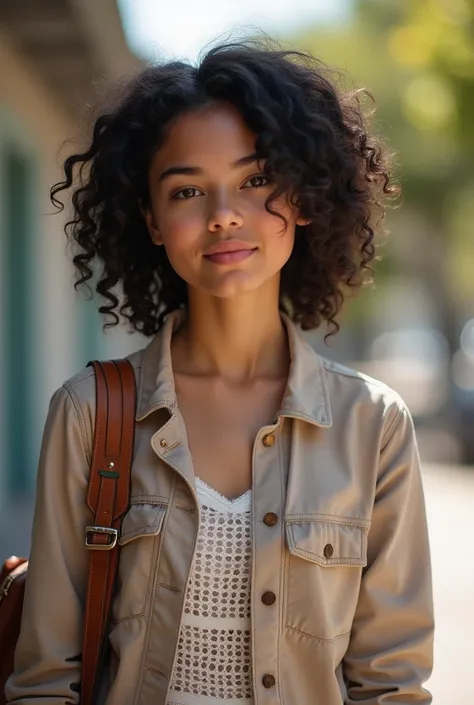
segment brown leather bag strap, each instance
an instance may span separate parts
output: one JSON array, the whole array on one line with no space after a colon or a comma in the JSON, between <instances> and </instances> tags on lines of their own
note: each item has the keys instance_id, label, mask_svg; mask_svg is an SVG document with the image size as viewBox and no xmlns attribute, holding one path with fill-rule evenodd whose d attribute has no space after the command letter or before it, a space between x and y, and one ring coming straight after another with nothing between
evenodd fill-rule
<instances>
[{"instance_id":1,"label":"brown leather bag strap","mask_svg":"<svg viewBox=\"0 0 474 705\"><path fill-rule=\"evenodd\" d=\"M122 519L129 506L131 466L133 454L136 399L135 378L131 364L125 360L102 362L94 361L88 364L94 367L96 384L96 418L93 451L87 498L87 503L95 517L95 524L86 528L86 546L90 553L89 578L85 611L82 665L81 705L92 705L103 651L106 629L112 600L119 555L118 537Z\"/></svg>"}]
</instances>

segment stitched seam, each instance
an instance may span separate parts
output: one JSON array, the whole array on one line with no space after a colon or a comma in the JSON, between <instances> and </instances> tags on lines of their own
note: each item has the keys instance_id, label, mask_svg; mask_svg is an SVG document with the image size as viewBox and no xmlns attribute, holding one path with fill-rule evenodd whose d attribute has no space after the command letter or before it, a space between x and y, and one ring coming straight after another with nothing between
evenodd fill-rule
<instances>
[{"instance_id":1,"label":"stitched seam","mask_svg":"<svg viewBox=\"0 0 474 705\"><path fill-rule=\"evenodd\" d=\"M256 573L256 550L251 550L251 578L250 582L251 586L250 612L251 618L251 630L250 634L251 646L251 653L256 654L255 623L255 613L256 591L254 578ZM259 441L259 435L257 435L252 450L251 465L252 477L252 489L254 488L255 476L256 448ZM255 512L256 496L255 492L252 492L251 499L251 510L252 532L255 537L257 528L255 525L256 510ZM257 678L256 669L252 669L252 678L253 692L258 694Z\"/></svg>"},{"instance_id":2,"label":"stitched seam","mask_svg":"<svg viewBox=\"0 0 474 705\"><path fill-rule=\"evenodd\" d=\"M114 619L110 618L110 622L113 624L118 624L136 619L139 619L146 615L144 611L142 611L142 612L131 616Z\"/></svg>"},{"instance_id":3,"label":"stitched seam","mask_svg":"<svg viewBox=\"0 0 474 705\"><path fill-rule=\"evenodd\" d=\"M320 559L323 565L326 566L336 565L341 563L355 565L360 565L363 558L362 556L356 557L339 557L335 559L327 559L323 556L306 550L293 547L294 551L297 555L303 556L314 557Z\"/></svg>"},{"instance_id":4,"label":"stitched seam","mask_svg":"<svg viewBox=\"0 0 474 705\"><path fill-rule=\"evenodd\" d=\"M166 674L165 674L158 669L152 667L146 666L145 665L145 670L156 674L165 678L167 678Z\"/></svg>"},{"instance_id":5,"label":"stitched seam","mask_svg":"<svg viewBox=\"0 0 474 705\"><path fill-rule=\"evenodd\" d=\"M289 535L289 544L295 554L304 557L314 557L320 559L323 566L328 566L341 564L341 563L353 565L361 565L364 560L363 551L363 533L361 530L360 535L360 555L357 557L352 556L333 558L335 559L327 559L326 557L311 551L297 547L294 538L292 534Z\"/></svg>"},{"instance_id":6,"label":"stitched seam","mask_svg":"<svg viewBox=\"0 0 474 705\"><path fill-rule=\"evenodd\" d=\"M298 629L294 627L287 623L286 627L290 629L306 636L319 642L326 643L332 643L339 639L346 638L350 635L351 631L336 636L330 639L326 638L318 637Z\"/></svg>"},{"instance_id":7,"label":"stitched seam","mask_svg":"<svg viewBox=\"0 0 474 705\"><path fill-rule=\"evenodd\" d=\"M93 578L94 572L94 561L90 559L90 572L89 570L90 577L88 593L88 606L90 602L89 596L91 592L90 587L94 581ZM100 436L100 423L96 408L96 414L94 435L94 439ZM95 463L97 450L97 445L94 443L91 454L90 465L90 473L92 468ZM101 644L99 640L96 646L95 654L96 664L99 660L99 652ZM103 590L101 598L101 606L100 613L103 617L103 608L105 600L105 590ZM110 559L107 557L107 574L110 568ZM94 669L94 678L97 674L97 665ZM88 492L89 494L90 480L89 480ZM94 511L97 512L97 506ZM87 502L89 499L87 494ZM87 634L87 627L86 629L86 636ZM68 390L67 386L64 387ZM70 394L72 400L72 394ZM100 496L100 490L99 492L99 498Z\"/></svg>"},{"instance_id":8,"label":"stitched seam","mask_svg":"<svg viewBox=\"0 0 474 705\"><path fill-rule=\"evenodd\" d=\"M153 435L152 438L152 442L158 435L166 433L167 428L173 421L175 417L175 413L173 412L163 425L158 429L156 431ZM155 409L157 410L160 408L164 408L164 407L160 405L160 406ZM158 453L159 458L162 454L163 453Z\"/></svg>"},{"instance_id":9,"label":"stitched seam","mask_svg":"<svg viewBox=\"0 0 474 705\"><path fill-rule=\"evenodd\" d=\"M127 434L128 440L126 447L126 460L130 467L130 482L132 477L133 459L134 451L135 437L136 427L135 420L133 417L133 434ZM124 424L124 414L122 414L122 427L121 431L122 435L122 439L125 431ZM121 378L123 401L122 403L125 403L124 391L123 386L124 382ZM136 390L135 392L135 404L136 402ZM133 384L136 384L135 379Z\"/></svg>"},{"instance_id":10,"label":"stitched seam","mask_svg":"<svg viewBox=\"0 0 474 705\"><path fill-rule=\"evenodd\" d=\"M85 422L81 408L77 397L71 388L65 383L62 385L66 392L74 407L79 426L82 446L84 454L89 464L90 464L90 453L87 452L87 438L85 426Z\"/></svg>"},{"instance_id":11,"label":"stitched seam","mask_svg":"<svg viewBox=\"0 0 474 705\"><path fill-rule=\"evenodd\" d=\"M282 705L284 705L283 694L281 683L281 676L282 672L281 665L281 647L282 631L279 624L283 623L285 606L284 600L281 600L278 623L277 649L278 679L278 693ZM281 544L280 555L279 588L279 594L284 594L284 580L285 558L285 534L283 521L281 522L280 533ZM280 484L280 497L282 502L284 502L285 494L285 490L283 480L284 471L282 465L282 450L284 421L277 437L278 448L279 450L278 457L278 461Z\"/></svg>"},{"instance_id":12,"label":"stitched seam","mask_svg":"<svg viewBox=\"0 0 474 705\"><path fill-rule=\"evenodd\" d=\"M91 595L92 573L92 568L89 572L86 608L86 614L89 614ZM88 641L88 624L89 620L85 621L84 644L83 649L85 652L85 648L84 648Z\"/></svg>"},{"instance_id":13,"label":"stitched seam","mask_svg":"<svg viewBox=\"0 0 474 705\"><path fill-rule=\"evenodd\" d=\"M290 552L287 552L285 556L286 585L285 586L285 603L286 601L284 615L285 620L289 619L289 595L290 575L291 567ZM286 626L289 626L288 622L285 621Z\"/></svg>"},{"instance_id":14,"label":"stitched seam","mask_svg":"<svg viewBox=\"0 0 474 705\"><path fill-rule=\"evenodd\" d=\"M383 451L394 434L397 428L399 423L404 415L404 409L397 408L397 415L392 423L389 427L386 432L382 438L381 445L381 451Z\"/></svg>"},{"instance_id":15,"label":"stitched seam","mask_svg":"<svg viewBox=\"0 0 474 705\"><path fill-rule=\"evenodd\" d=\"M145 501L136 501L130 504L130 509L133 505L133 507L138 507L147 506L152 507L158 509L156 513L159 518L160 516L166 508L167 505L164 505L156 503L152 503Z\"/></svg>"},{"instance_id":16,"label":"stitched seam","mask_svg":"<svg viewBox=\"0 0 474 705\"><path fill-rule=\"evenodd\" d=\"M278 414L283 415L283 412L287 412L291 414L295 417L308 421L312 422L314 424L321 426L326 426L326 423L323 424L320 420L315 417L305 414L298 410L286 407L283 407Z\"/></svg>"},{"instance_id":17,"label":"stitched seam","mask_svg":"<svg viewBox=\"0 0 474 705\"><path fill-rule=\"evenodd\" d=\"M103 642L105 635L104 633L102 641L98 640L97 644L96 653L96 660L97 664L99 662L100 654L100 648ZM102 594L101 605L101 615L105 614L104 613L105 595L105 589ZM110 569L110 559L108 559L108 564L107 571L111 570ZM95 671L96 677L97 675L97 669L96 667ZM91 575L93 571L91 569Z\"/></svg>"},{"instance_id":18,"label":"stitched seam","mask_svg":"<svg viewBox=\"0 0 474 705\"><path fill-rule=\"evenodd\" d=\"M320 358L324 368L329 371L341 376L359 380L370 384L374 384L382 389L393 391L387 384L358 370L349 371L349 369L343 370L334 366L334 363L326 358Z\"/></svg>"},{"instance_id":19,"label":"stitched seam","mask_svg":"<svg viewBox=\"0 0 474 705\"><path fill-rule=\"evenodd\" d=\"M320 382L320 387L322 391L325 409L327 413L327 420L329 424L332 424L331 404L328 386L327 387L326 371L319 355L317 355L318 362L319 366L318 374L318 378Z\"/></svg>"},{"instance_id":20,"label":"stitched seam","mask_svg":"<svg viewBox=\"0 0 474 705\"><path fill-rule=\"evenodd\" d=\"M126 543L120 545L127 545L131 541L138 537L149 538L154 542L151 551L152 553L151 566L153 566L153 561L161 543L161 535L160 533L164 519L165 513L164 511L159 511L151 527L145 527L153 530L140 534L135 532L142 532L143 528L133 530L133 535L130 533L126 534L121 537L125 536L129 539ZM152 587L152 568L150 568L143 605L140 612L124 617L116 618L115 623L125 622L137 617L141 617L145 615L147 606L149 603L149 598ZM159 525L158 531L156 530L157 526L155 525Z\"/></svg>"},{"instance_id":21,"label":"stitched seam","mask_svg":"<svg viewBox=\"0 0 474 705\"><path fill-rule=\"evenodd\" d=\"M174 499L176 492L176 486L178 482L178 479L181 475L179 468L168 459L165 462L172 468L175 470L174 480L172 486L170 494L170 501L174 503ZM191 563L193 562L196 551L199 529L200 514L199 509L199 503L197 503L198 511L198 528L195 534L192 552ZM175 647L173 654L172 669L176 660L178 648L179 630L179 624L176 633ZM190 572L188 572L188 576L185 582L184 594L185 593L189 585ZM182 601L181 606L181 616L184 609L184 604Z\"/></svg>"},{"instance_id":22,"label":"stitched seam","mask_svg":"<svg viewBox=\"0 0 474 705\"><path fill-rule=\"evenodd\" d=\"M169 410L171 413L171 418L165 423L169 423L169 420L171 420L172 416L175 412L177 407L177 403L167 399L163 399L151 408L148 408L139 415L137 413L136 420L138 422L142 421L146 418L152 413L164 408Z\"/></svg>"},{"instance_id":23,"label":"stitched seam","mask_svg":"<svg viewBox=\"0 0 474 705\"><path fill-rule=\"evenodd\" d=\"M150 535L155 535L160 533L161 528L161 524L163 521L164 515L164 511L159 511L157 515L152 524L140 527L131 531L121 535L121 539L127 538L131 540L134 538L142 536L146 537ZM133 505L136 506L141 506L139 505Z\"/></svg>"},{"instance_id":24,"label":"stitched seam","mask_svg":"<svg viewBox=\"0 0 474 705\"><path fill-rule=\"evenodd\" d=\"M162 456L166 455L166 453L170 451L181 444L181 443L179 440L171 445L167 446L160 455Z\"/></svg>"},{"instance_id":25,"label":"stitched seam","mask_svg":"<svg viewBox=\"0 0 474 705\"><path fill-rule=\"evenodd\" d=\"M303 514L295 514L289 515L293 518L286 519L284 520L287 525L293 524L330 523L347 526L361 528L369 528L370 524L370 521L356 518L352 519L348 517L341 517L337 515L323 514L301 513ZM310 517L311 515L314 519L302 519L299 517ZM318 517L325 517L325 519L318 520ZM332 518L336 521L331 521Z\"/></svg>"},{"instance_id":26,"label":"stitched seam","mask_svg":"<svg viewBox=\"0 0 474 705\"><path fill-rule=\"evenodd\" d=\"M157 588L156 581L157 572L160 564L163 541L160 541L156 556L154 553L155 564L153 567L153 575L150 581L150 587L151 593L150 606L142 653L138 675L134 701L134 705L138 704L144 677L144 672L149 669L146 665L146 660L149 647L151 633L151 629L153 621L155 604L155 597ZM177 480L176 474L173 479L170 493L170 497L174 496L174 493ZM165 532L168 521L169 512L166 512L162 531Z\"/></svg>"},{"instance_id":27,"label":"stitched seam","mask_svg":"<svg viewBox=\"0 0 474 705\"><path fill-rule=\"evenodd\" d=\"M178 588L173 586L171 586L165 583L157 583L158 588L159 587L163 587L177 593L179 593L182 591Z\"/></svg>"},{"instance_id":28,"label":"stitched seam","mask_svg":"<svg viewBox=\"0 0 474 705\"><path fill-rule=\"evenodd\" d=\"M161 526L163 522L166 509L166 505L151 504L147 502L141 503L135 503L131 504L129 510L133 507L146 506L151 506L157 508L156 515L151 524L147 524L131 530L127 532L122 532L120 537L119 544L124 545L135 538L140 537L156 536L161 530ZM127 538L127 542L123 540Z\"/></svg>"},{"instance_id":29,"label":"stitched seam","mask_svg":"<svg viewBox=\"0 0 474 705\"><path fill-rule=\"evenodd\" d=\"M138 537L146 537L151 535L155 535L155 533L159 533L159 531L156 531L157 526L154 522L151 526L141 527L130 532L121 535L122 545L124 545L130 541ZM126 542L122 541L127 538Z\"/></svg>"},{"instance_id":30,"label":"stitched seam","mask_svg":"<svg viewBox=\"0 0 474 705\"><path fill-rule=\"evenodd\" d=\"M82 373L79 378L74 380L75 381L68 380L63 384L72 390L74 387L84 380L88 379L93 376L94 376L94 372L92 367L90 368L86 368Z\"/></svg>"},{"instance_id":31,"label":"stitched seam","mask_svg":"<svg viewBox=\"0 0 474 705\"><path fill-rule=\"evenodd\" d=\"M160 496L154 495L135 495L131 497L130 505L137 505L142 504L158 506L163 506L163 508L166 508L168 504L168 498Z\"/></svg>"}]
</instances>

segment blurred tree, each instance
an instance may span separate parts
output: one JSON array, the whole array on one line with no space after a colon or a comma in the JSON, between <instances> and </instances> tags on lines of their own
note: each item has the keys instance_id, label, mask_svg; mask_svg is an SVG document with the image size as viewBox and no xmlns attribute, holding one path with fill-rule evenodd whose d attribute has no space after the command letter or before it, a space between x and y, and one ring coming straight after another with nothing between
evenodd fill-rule
<instances>
[{"instance_id":1,"label":"blurred tree","mask_svg":"<svg viewBox=\"0 0 474 705\"><path fill-rule=\"evenodd\" d=\"M364 85L374 94L377 104L375 128L397 153L398 175L404 194L403 209L389 215L393 235L383 253L388 259L384 267L377 267L378 279L395 268L422 280L439 316L439 322L454 348L457 342L458 326L474 300L474 249L470 241L474 194L474 0L354 0L353 9L346 22L329 30L314 29L297 38L298 44L314 53L330 64L345 69L358 86ZM362 310L374 297L366 296L361 299ZM357 315L357 306L350 308Z\"/></svg>"}]
</instances>

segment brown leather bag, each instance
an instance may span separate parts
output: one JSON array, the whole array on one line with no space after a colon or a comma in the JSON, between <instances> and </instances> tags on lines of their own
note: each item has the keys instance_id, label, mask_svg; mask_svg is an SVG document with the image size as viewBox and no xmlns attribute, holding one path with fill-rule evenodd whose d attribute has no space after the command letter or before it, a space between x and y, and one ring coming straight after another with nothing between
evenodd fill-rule
<instances>
[{"instance_id":1,"label":"brown leather bag","mask_svg":"<svg viewBox=\"0 0 474 705\"><path fill-rule=\"evenodd\" d=\"M95 361L88 364L94 367L96 384L97 403L93 451L87 498L87 504L95 517L94 525L85 527L85 550L90 550L90 562L84 625L82 661L81 705L92 705L104 647L106 628L109 616L119 555L118 538L122 519L129 506L131 465L133 455L136 396L134 371L130 363L125 360L101 362ZM4 563L0 576L0 705L5 705L4 687L7 679L13 671L14 652L20 631L21 617L28 564L27 559L13 557Z\"/></svg>"}]
</instances>

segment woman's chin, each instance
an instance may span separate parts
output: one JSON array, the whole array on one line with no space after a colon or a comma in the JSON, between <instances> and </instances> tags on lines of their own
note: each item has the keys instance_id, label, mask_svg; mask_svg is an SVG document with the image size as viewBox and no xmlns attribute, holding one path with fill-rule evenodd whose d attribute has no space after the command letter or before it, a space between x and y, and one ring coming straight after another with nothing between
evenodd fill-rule
<instances>
[{"instance_id":1,"label":"woman's chin","mask_svg":"<svg viewBox=\"0 0 474 705\"><path fill-rule=\"evenodd\" d=\"M197 287L216 297L223 298L234 298L243 295L247 295L252 292L256 292L261 288L264 281L258 280L253 276L249 276L241 272L232 272L216 281L211 282L207 281L205 285L201 287Z\"/></svg>"}]
</instances>

